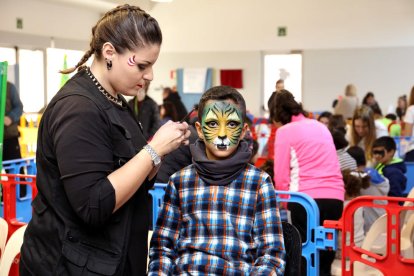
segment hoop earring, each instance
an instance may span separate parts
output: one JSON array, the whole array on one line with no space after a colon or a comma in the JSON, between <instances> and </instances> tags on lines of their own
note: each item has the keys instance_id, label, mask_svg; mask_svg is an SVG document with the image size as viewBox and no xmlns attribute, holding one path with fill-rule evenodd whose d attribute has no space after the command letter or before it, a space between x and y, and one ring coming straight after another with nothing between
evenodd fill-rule
<instances>
[{"instance_id":1,"label":"hoop earring","mask_svg":"<svg viewBox=\"0 0 414 276\"><path fill-rule=\"evenodd\" d=\"M108 71L111 70L112 66L112 61L108 59L106 59L106 66Z\"/></svg>"}]
</instances>

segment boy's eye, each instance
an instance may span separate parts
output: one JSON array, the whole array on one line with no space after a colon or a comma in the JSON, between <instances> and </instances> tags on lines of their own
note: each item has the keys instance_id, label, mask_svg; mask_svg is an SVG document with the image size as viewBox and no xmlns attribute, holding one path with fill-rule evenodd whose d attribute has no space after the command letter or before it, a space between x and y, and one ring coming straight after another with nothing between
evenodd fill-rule
<instances>
[{"instance_id":1,"label":"boy's eye","mask_svg":"<svg viewBox=\"0 0 414 276\"><path fill-rule=\"evenodd\" d=\"M208 127L212 127L213 128L218 126L218 123L215 121L208 121L210 122L206 122L206 124Z\"/></svg>"},{"instance_id":2,"label":"boy's eye","mask_svg":"<svg viewBox=\"0 0 414 276\"><path fill-rule=\"evenodd\" d=\"M227 123L228 127L233 128L235 128L240 125L240 123L235 121L231 121Z\"/></svg>"}]
</instances>

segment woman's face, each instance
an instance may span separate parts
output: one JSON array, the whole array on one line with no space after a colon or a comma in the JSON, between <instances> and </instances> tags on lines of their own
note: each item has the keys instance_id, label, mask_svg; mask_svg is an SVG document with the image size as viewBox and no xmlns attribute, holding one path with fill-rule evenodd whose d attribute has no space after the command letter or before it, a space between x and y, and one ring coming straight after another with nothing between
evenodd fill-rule
<instances>
[{"instance_id":1,"label":"woman's face","mask_svg":"<svg viewBox=\"0 0 414 276\"><path fill-rule=\"evenodd\" d=\"M148 45L133 51L126 50L124 54L118 54L114 55L112 68L108 75L109 75L111 85L116 93L118 93L129 96L136 96L140 90L144 90L146 81L150 82L153 78L153 65L157 60L160 50L160 45Z\"/></svg>"},{"instance_id":2,"label":"woman's face","mask_svg":"<svg viewBox=\"0 0 414 276\"><path fill-rule=\"evenodd\" d=\"M399 100L398 98L398 107L404 109L406 108L406 105L404 100L400 98Z\"/></svg>"},{"instance_id":3,"label":"woman's face","mask_svg":"<svg viewBox=\"0 0 414 276\"><path fill-rule=\"evenodd\" d=\"M373 96L369 96L367 99L367 104L370 105L370 106L375 104L375 102L376 102L374 97Z\"/></svg>"},{"instance_id":4,"label":"woman's face","mask_svg":"<svg viewBox=\"0 0 414 276\"><path fill-rule=\"evenodd\" d=\"M327 127L329 126L329 118L327 117L320 117L318 120Z\"/></svg>"},{"instance_id":5,"label":"woman's face","mask_svg":"<svg viewBox=\"0 0 414 276\"><path fill-rule=\"evenodd\" d=\"M359 137L363 138L363 137L367 136L369 131L368 124L361 119L355 119L354 122L354 127L355 131Z\"/></svg>"}]
</instances>

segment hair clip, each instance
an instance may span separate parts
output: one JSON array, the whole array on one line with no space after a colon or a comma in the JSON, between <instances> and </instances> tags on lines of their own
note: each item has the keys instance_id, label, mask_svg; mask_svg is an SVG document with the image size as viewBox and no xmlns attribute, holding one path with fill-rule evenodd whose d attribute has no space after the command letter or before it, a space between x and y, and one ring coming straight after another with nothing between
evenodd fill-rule
<instances>
[{"instance_id":1,"label":"hair clip","mask_svg":"<svg viewBox=\"0 0 414 276\"><path fill-rule=\"evenodd\" d=\"M350 175L361 178L366 178L364 177L368 176L368 174L364 172L355 171L351 171L350 174Z\"/></svg>"},{"instance_id":2,"label":"hair clip","mask_svg":"<svg viewBox=\"0 0 414 276\"><path fill-rule=\"evenodd\" d=\"M133 57L128 58L128 65L130 66L134 66L136 64L135 59L135 55L131 56Z\"/></svg>"}]
</instances>

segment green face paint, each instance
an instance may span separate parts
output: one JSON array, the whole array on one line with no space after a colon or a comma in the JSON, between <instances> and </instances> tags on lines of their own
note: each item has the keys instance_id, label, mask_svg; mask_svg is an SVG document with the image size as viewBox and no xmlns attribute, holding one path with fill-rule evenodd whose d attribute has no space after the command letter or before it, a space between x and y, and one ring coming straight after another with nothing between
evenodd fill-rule
<instances>
[{"instance_id":1,"label":"green face paint","mask_svg":"<svg viewBox=\"0 0 414 276\"><path fill-rule=\"evenodd\" d=\"M243 130L242 112L238 106L228 101L216 101L209 104L204 107L201 123L202 129L206 142L215 145L218 150L228 150L229 147L237 145Z\"/></svg>"}]
</instances>

